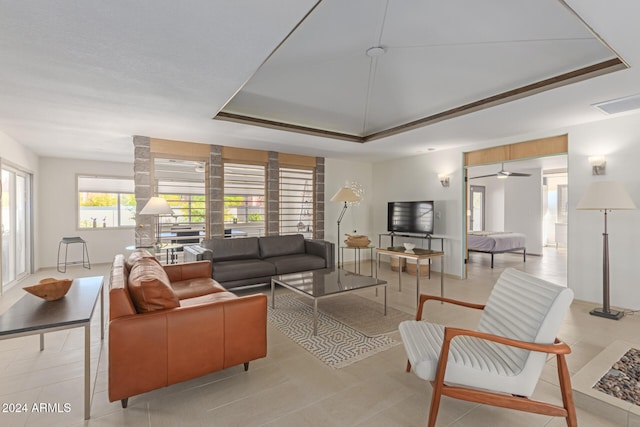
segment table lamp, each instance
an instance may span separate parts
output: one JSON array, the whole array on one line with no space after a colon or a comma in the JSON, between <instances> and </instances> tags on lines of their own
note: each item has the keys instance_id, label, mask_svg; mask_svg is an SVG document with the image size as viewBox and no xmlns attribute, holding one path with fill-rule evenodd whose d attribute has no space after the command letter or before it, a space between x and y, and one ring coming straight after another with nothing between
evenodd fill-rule
<instances>
[{"instance_id":1,"label":"table lamp","mask_svg":"<svg viewBox=\"0 0 640 427\"><path fill-rule=\"evenodd\" d=\"M151 197L139 214L142 215L152 215L156 216L156 245L159 246L160 244L160 215L173 215L173 211L166 200L160 197Z\"/></svg>"}]
</instances>

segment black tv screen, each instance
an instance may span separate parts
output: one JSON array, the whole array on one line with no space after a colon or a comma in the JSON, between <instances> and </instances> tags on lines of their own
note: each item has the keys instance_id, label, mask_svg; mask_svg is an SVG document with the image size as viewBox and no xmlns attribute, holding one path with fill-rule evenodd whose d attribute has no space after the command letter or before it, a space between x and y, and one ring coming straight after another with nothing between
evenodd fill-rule
<instances>
[{"instance_id":1,"label":"black tv screen","mask_svg":"<svg viewBox=\"0 0 640 427\"><path fill-rule=\"evenodd\" d=\"M388 231L393 232L400 232L422 234L433 234L434 226L434 205L433 201L408 201L404 202L388 202Z\"/></svg>"}]
</instances>

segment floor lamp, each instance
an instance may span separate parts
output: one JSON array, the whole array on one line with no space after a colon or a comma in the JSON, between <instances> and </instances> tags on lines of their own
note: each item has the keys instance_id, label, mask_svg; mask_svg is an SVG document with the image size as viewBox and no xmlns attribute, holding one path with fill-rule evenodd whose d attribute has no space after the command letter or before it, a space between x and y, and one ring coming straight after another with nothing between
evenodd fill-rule
<instances>
[{"instance_id":1,"label":"floor lamp","mask_svg":"<svg viewBox=\"0 0 640 427\"><path fill-rule=\"evenodd\" d=\"M340 259L340 224L346 211L348 207L348 202L356 202L360 200L360 197L350 188L345 186L339 189L336 193L330 200L333 202L344 202L343 208L341 212L337 221L338 235L338 247L336 248L338 253L338 268L341 268Z\"/></svg>"},{"instance_id":2,"label":"floor lamp","mask_svg":"<svg viewBox=\"0 0 640 427\"><path fill-rule=\"evenodd\" d=\"M140 211L139 215L152 215L156 216L156 246L160 246L160 215L173 215L173 211L166 200L160 197L151 197L142 210Z\"/></svg>"},{"instance_id":3,"label":"floor lamp","mask_svg":"<svg viewBox=\"0 0 640 427\"><path fill-rule=\"evenodd\" d=\"M589 186L576 208L579 210L599 210L604 212L603 253L603 307L594 309L590 311L591 315L617 320L621 319L625 314L621 311L611 310L610 305L609 251L607 224L607 216L609 211L616 210L627 210L636 209L635 205L622 184L618 182L592 182Z\"/></svg>"}]
</instances>

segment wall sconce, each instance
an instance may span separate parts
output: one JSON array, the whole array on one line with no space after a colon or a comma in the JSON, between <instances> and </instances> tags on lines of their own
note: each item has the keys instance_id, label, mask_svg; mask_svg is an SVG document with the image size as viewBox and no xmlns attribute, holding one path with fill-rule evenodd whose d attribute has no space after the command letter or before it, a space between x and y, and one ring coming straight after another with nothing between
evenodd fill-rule
<instances>
[{"instance_id":1,"label":"wall sconce","mask_svg":"<svg viewBox=\"0 0 640 427\"><path fill-rule=\"evenodd\" d=\"M439 180L441 184L444 188L448 188L450 184L450 177L447 175L443 174L439 174L438 177Z\"/></svg>"},{"instance_id":2,"label":"wall sconce","mask_svg":"<svg viewBox=\"0 0 640 427\"><path fill-rule=\"evenodd\" d=\"M591 156L587 158L589 162L592 167L592 175L605 175L606 163L605 157L601 155L597 156Z\"/></svg>"}]
</instances>

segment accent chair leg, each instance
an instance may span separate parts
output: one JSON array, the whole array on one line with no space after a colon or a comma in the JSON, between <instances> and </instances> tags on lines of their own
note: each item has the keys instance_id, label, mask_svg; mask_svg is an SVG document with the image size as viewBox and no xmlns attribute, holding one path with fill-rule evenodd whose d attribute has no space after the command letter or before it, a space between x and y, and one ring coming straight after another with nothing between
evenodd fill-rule
<instances>
[{"instance_id":1,"label":"accent chair leg","mask_svg":"<svg viewBox=\"0 0 640 427\"><path fill-rule=\"evenodd\" d=\"M442 384L439 384L434 381L432 383L433 388L432 393L432 397L429 414L428 422L427 427L436 427L436 421L439 410L439 406L441 398Z\"/></svg>"},{"instance_id":2,"label":"accent chair leg","mask_svg":"<svg viewBox=\"0 0 640 427\"><path fill-rule=\"evenodd\" d=\"M557 354L557 361L559 380L560 389L563 401L563 405L567 412L566 422L568 427L577 427L577 420L571 386L570 380L570 376L566 362L565 355L563 354Z\"/></svg>"},{"instance_id":3,"label":"accent chair leg","mask_svg":"<svg viewBox=\"0 0 640 427\"><path fill-rule=\"evenodd\" d=\"M128 398L124 398L126 399L121 399L121 402L122 408L127 408L128 402Z\"/></svg>"},{"instance_id":4,"label":"accent chair leg","mask_svg":"<svg viewBox=\"0 0 640 427\"><path fill-rule=\"evenodd\" d=\"M245 372L248 371L249 367L249 362L245 362L244 365L244 370Z\"/></svg>"},{"instance_id":5,"label":"accent chair leg","mask_svg":"<svg viewBox=\"0 0 640 427\"><path fill-rule=\"evenodd\" d=\"M406 371L406 372L410 372L411 370L411 364L409 360L407 360Z\"/></svg>"}]
</instances>

